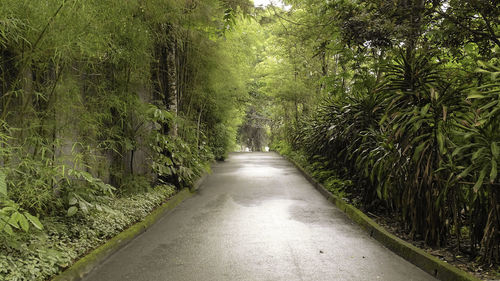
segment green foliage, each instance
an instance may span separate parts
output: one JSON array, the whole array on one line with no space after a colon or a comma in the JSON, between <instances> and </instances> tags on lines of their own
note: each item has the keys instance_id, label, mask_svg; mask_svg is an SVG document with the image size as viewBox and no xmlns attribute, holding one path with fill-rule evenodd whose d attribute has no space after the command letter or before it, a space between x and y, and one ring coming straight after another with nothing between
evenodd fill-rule
<instances>
[{"instance_id":1,"label":"green foliage","mask_svg":"<svg viewBox=\"0 0 500 281\"><path fill-rule=\"evenodd\" d=\"M309 166L312 174L335 192L361 199L364 209L390 213L400 218L402 227L408 234L433 246L445 246L451 237L460 243L459 250L467 252L488 264L498 263L500 242L498 220L498 162L500 101L498 55L493 46L498 45L498 4L463 1L394 1L357 1L288 1L292 6L288 12L274 8L261 16L270 47L266 47L267 56L255 69L261 75L256 83L263 94L272 97L273 105L268 107L271 126L271 148L289 156L303 150L304 166Z\"/></svg>"},{"instance_id":2,"label":"green foliage","mask_svg":"<svg viewBox=\"0 0 500 281\"><path fill-rule=\"evenodd\" d=\"M0 237L0 280L45 280L133 222L143 217L176 189L171 186L189 187L215 157L223 158L235 142L241 109L236 100L245 95L249 72L244 62L250 58L244 51L248 45L234 39L243 36L235 24L242 11L248 11L249 3L243 0L217 1L119 1L21 1L5 0L0 6ZM152 184L163 184L160 188L151 189ZM171 92L174 87L177 91L174 98ZM117 207L116 202L125 202Z\"/></svg>"},{"instance_id":3,"label":"green foliage","mask_svg":"<svg viewBox=\"0 0 500 281\"><path fill-rule=\"evenodd\" d=\"M346 195L349 191L349 189L353 186L353 182L350 180L346 180L340 179L335 176L331 176L333 177L330 177L324 181L324 185L326 188L328 190L338 197L342 198L346 197Z\"/></svg>"},{"instance_id":4,"label":"green foliage","mask_svg":"<svg viewBox=\"0 0 500 281\"><path fill-rule=\"evenodd\" d=\"M65 196L67 199L67 203L69 207L67 213L68 216L72 216L76 214L79 209L86 214L89 210L94 208L101 212L105 207L106 202L110 200L109 196L113 196L113 192L115 188L105 183L101 180L92 176L92 175L87 172L70 169L68 171L68 176L82 183L78 183L73 181L71 186L68 187Z\"/></svg>"},{"instance_id":5,"label":"green foliage","mask_svg":"<svg viewBox=\"0 0 500 281\"><path fill-rule=\"evenodd\" d=\"M188 143L177 137L163 134L162 132L163 128L173 121L170 113L164 110L152 107L150 119L156 129L152 135L151 148L153 152L152 156L152 169L158 176L159 182L163 184L172 183L179 188L191 186L196 178L203 170L204 159L193 152Z\"/></svg>"},{"instance_id":6,"label":"green foliage","mask_svg":"<svg viewBox=\"0 0 500 281\"><path fill-rule=\"evenodd\" d=\"M116 190L118 190L120 194L133 194L145 192L149 190L150 188L150 180L147 176L141 175L127 175L123 180L123 184Z\"/></svg>"},{"instance_id":7,"label":"green foliage","mask_svg":"<svg viewBox=\"0 0 500 281\"><path fill-rule=\"evenodd\" d=\"M30 230L30 225L42 231L43 227L38 218L25 211L17 204L14 201L3 198L1 202L0 217L0 233L4 234L5 233L9 235L14 235L14 231L17 230L27 232ZM2 235L0 234L0 238Z\"/></svg>"},{"instance_id":8,"label":"green foliage","mask_svg":"<svg viewBox=\"0 0 500 281\"><path fill-rule=\"evenodd\" d=\"M1 188L0 197L0 239L6 239L5 234L11 236L15 234L15 231L22 231L26 232L30 231L31 226L39 230L43 230L43 226L38 218L32 215L19 206L17 203L9 199L8 197L6 181L4 172L0 170L0 190Z\"/></svg>"},{"instance_id":9,"label":"green foliage","mask_svg":"<svg viewBox=\"0 0 500 281\"><path fill-rule=\"evenodd\" d=\"M31 214L18 203L10 199L9 186L7 180L7 175L11 168L5 165L0 170L0 240L10 239L5 237L5 233L9 236L13 236L19 231L28 232L34 229L42 230L43 226L37 217ZM0 151L0 157L4 158L14 151L8 142L8 137L2 133L0 133L0 141L2 148ZM6 129L8 128L4 123L3 128Z\"/></svg>"},{"instance_id":10,"label":"green foliage","mask_svg":"<svg viewBox=\"0 0 500 281\"><path fill-rule=\"evenodd\" d=\"M293 151L292 147L286 141L282 140L274 142L271 145L270 150L275 151L282 155L287 156L291 155L291 154Z\"/></svg>"},{"instance_id":11,"label":"green foliage","mask_svg":"<svg viewBox=\"0 0 500 281\"><path fill-rule=\"evenodd\" d=\"M477 71L486 74L487 82L473 91L468 98L474 101L473 110L462 115L462 121L458 123L455 132L457 138L456 147L452 154L454 171L457 175L457 180L466 192L468 201L475 213L485 213L487 217L473 223L471 219L471 228L476 233L481 233L483 237L475 237L476 241L481 241L481 254L487 261L498 260L498 255L500 240L498 233L500 226L498 219L499 196L498 189L499 184L498 171L500 136L500 96L500 91L499 67L489 63L481 63L482 68Z\"/></svg>"},{"instance_id":12,"label":"green foliage","mask_svg":"<svg viewBox=\"0 0 500 281\"><path fill-rule=\"evenodd\" d=\"M215 128L213 129L212 134L212 143L217 144L213 148L213 153L216 160L223 160L228 157L227 156L227 152L229 151L230 147L230 134L228 130L224 124L217 124Z\"/></svg>"},{"instance_id":13,"label":"green foliage","mask_svg":"<svg viewBox=\"0 0 500 281\"><path fill-rule=\"evenodd\" d=\"M144 218L155 208L176 192L173 186L164 185L156 187L150 191L119 198L114 198L108 202L111 211L100 211L96 209L90 210L86 216L76 216L69 218L46 218L42 220L45 227L45 233L29 233L24 236L17 236L8 244L3 243L0 247L0 280L44 280L68 267L75 259L100 245L106 240L114 236L132 224Z\"/></svg>"},{"instance_id":14,"label":"green foliage","mask_svg":"<svg viewBox=\"0 0 500 281\"><path fill-rule=\"evenodd\" d=\"M401 197L400 206L404 216L414 216L408 220L413 222L412 233L421 233L430 244L442 244L448 230L443 228L446 217L446 194L448 190L446 185L447 175L439 172L449 152L450 141L449 134L451 127L458 123L457 113L463 112L467 109L464 103L463 89L455 88L454 81L446 81L440 72L439 66L429 62L427 55L411 54L404 54L402 59L397 61L393 68L388 71L388 81L384 88L387 93L387 113L383 118L390 133L389 138L394 140L395 145L402 151L399 157L407 160L394 169L402 169L399 175L405 175L404 180L400 177L394 179L390 184L399 189L398 193ZM425 194L425 200L416 200Z\"/></svg>"}]
</instances>

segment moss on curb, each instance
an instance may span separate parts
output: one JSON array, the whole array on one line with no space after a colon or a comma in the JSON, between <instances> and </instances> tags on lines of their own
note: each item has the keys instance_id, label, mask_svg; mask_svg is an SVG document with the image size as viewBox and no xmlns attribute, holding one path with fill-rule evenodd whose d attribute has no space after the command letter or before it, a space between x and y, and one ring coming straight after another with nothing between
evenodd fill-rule
<instances>
[{"instance_id":1,"label":"moss on curb","mask_svg":"<svg viewBox=\"0 0 500 281\"><path fill-rule=\"evenodd\" d=\"M401 239L390 233L367 216L363 212L326 190L324 186L313 178L307 171L291 158L284 157L296 166L311 184L323 195L331 202L333 203L351 219L363 228L375 239L392 251L423 270L438 279L444 281L479 281L481 280L462 270L451 265L429 254L423 250Z\"/></svg>"},{"instance_id":2,"label":"moss on curb","mask_svg":"<svg viewBox=\"0 0 500 281\"><path fill-rule=\"evenodd\" d=\"M189 189L185 188L172 197L165 203L156 209L141 221L133 225L91 252L87 255L83 257L63 272L52 279L52 281L75 281L80 280L94 268L103 261L138 236L144 232L164 215L168 211L174 208L187 198L191 197L193 193Z\"/></svg>"}]
</instances>

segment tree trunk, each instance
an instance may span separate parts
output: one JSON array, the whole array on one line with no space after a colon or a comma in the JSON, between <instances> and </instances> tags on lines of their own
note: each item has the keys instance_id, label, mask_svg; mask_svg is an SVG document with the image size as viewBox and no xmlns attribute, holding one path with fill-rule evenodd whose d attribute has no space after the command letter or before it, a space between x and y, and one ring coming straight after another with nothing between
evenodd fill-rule
<instances>
[{"instance_id":1,"label":"tree trunk","mask_svg":"<svg viewBox=\"0 0 500 281\"><path fill-rule=\"evenodd\" d=\"M499 216L500 210L500 198L498 198L498 193L491 184L489 187L489 200L490 206L486 225L484 230L484 234L481 243L481 255L484 263L491 264L498 263L500 259L500 220Z\"/></svg>"},{"instance_id":2,"label":"tree trunk","mask_svg":"<svg viewBox=\"0 0 500 281\"><path fill-rule=\"evenodd\" d=\"M175 116L177 116L178 109L177 94L177 68L176 53L177 49L175 36L172 31L173 31L172 25L169 25L167 30L169 39L167 45L167 59L166 57L167 68L168 95L166 98L166 104L169 111ZM175 137L177 133L178 130L176 121L174 120L168 134Z\"/></svg>"},{"instance_id":3,"label":"tree trunk","mask_svg":"<svg viewBox=\"0 0 500 281\"><path fill-rule=\"evenodd\" d=\"M203 103L199 113L197 124L197 148L199 148L200 129L201 123L201 117L203 112L204 106L204 105Z\"/></svg>"}]
</instances>

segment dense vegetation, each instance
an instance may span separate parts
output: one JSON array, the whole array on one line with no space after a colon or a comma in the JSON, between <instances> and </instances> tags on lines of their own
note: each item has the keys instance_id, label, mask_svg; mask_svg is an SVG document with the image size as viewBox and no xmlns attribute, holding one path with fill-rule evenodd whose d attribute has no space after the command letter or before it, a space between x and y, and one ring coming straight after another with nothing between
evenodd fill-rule
<instances>
[{"instance_id":1,"label":"dense vegetation","mask_svg":"<svg viewBox=\"0 0 500 281\"><path fill-rule=\"evenodd\" d=\"M202 1L102 1L98 0L36 1L5 0L0 5L0 261L0 280L43 280L70 264L76 259L146 214L180 188L189 187L211 161L223 158L235 142L238 121L244 117L236 99L246 97L247 57L236 40L227 40L234 21L236 15L250 7L245 1L224 0Z\"/></svg>"},{"instance_id":2,"label":"dense vegetation","mask_svg":"<svg viewBox=\"0 0 500 281\"><path fill-rule=\"evenodd\" d=\"M432 0L332 0L286 0L287 7L254 8L245 0L143 0L125 1L71 0L55 1L4 0L0 6L0 280L44 280L70 265L78 258L144 216L178 190L190 186L214 159L223 160L236 143L257 152L266 146L302 161L329 189L352 200L364 210L398 218L407 234L432 246L456 245L456 255L463 253L486 265L500 264L500 177L497 169L500 158L500 5L499 1Z\"/></svg>"},{"instance_id":3,"label":"dense vegetation","mask_svg":"<svg viewBox=\"0 0 500 281\"><path fill-rule=\"evenodd\" d=\"M255 67L260 79L259 91L275 101L266 116L270 119L272 149L305 157L325 183L342 194L352 194L360 198L358 204L368 211L376 211L398 217L403 227L412 238L424 240L429 246L444 246L454 240L457 255L463 252L487 264L499 264L500 258L500 179L497 172L500 155L500 3L496 1L398 1L347 1L289 0L289 9L270 8L261 13L261 23L268 35L265 50L267 58Z\"/></svg>"}]
</instances>

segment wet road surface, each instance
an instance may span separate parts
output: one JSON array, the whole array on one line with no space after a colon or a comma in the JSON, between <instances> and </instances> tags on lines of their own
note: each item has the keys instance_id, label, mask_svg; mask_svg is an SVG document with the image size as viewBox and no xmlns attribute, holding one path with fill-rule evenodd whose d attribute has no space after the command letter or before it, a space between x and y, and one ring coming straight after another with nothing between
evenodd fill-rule
<instances>
[{"instance_id":1,"label":"wet road surface","mask_svg":"<svg viewBox=\"0 0 500 281\"><path fill-rule=\"evenodd\" d=\"M407 281L436 280L431 276L394 254L373 239L324 198L300 173L294 166L275 153L234 153L225 162L217 164L196 195L186 200L147 231L111 257L83 280L90 281L157 281L210 280L217 281L256 280L283 281L304 280L381 280Z\"/></svg>"}]
</instances>

